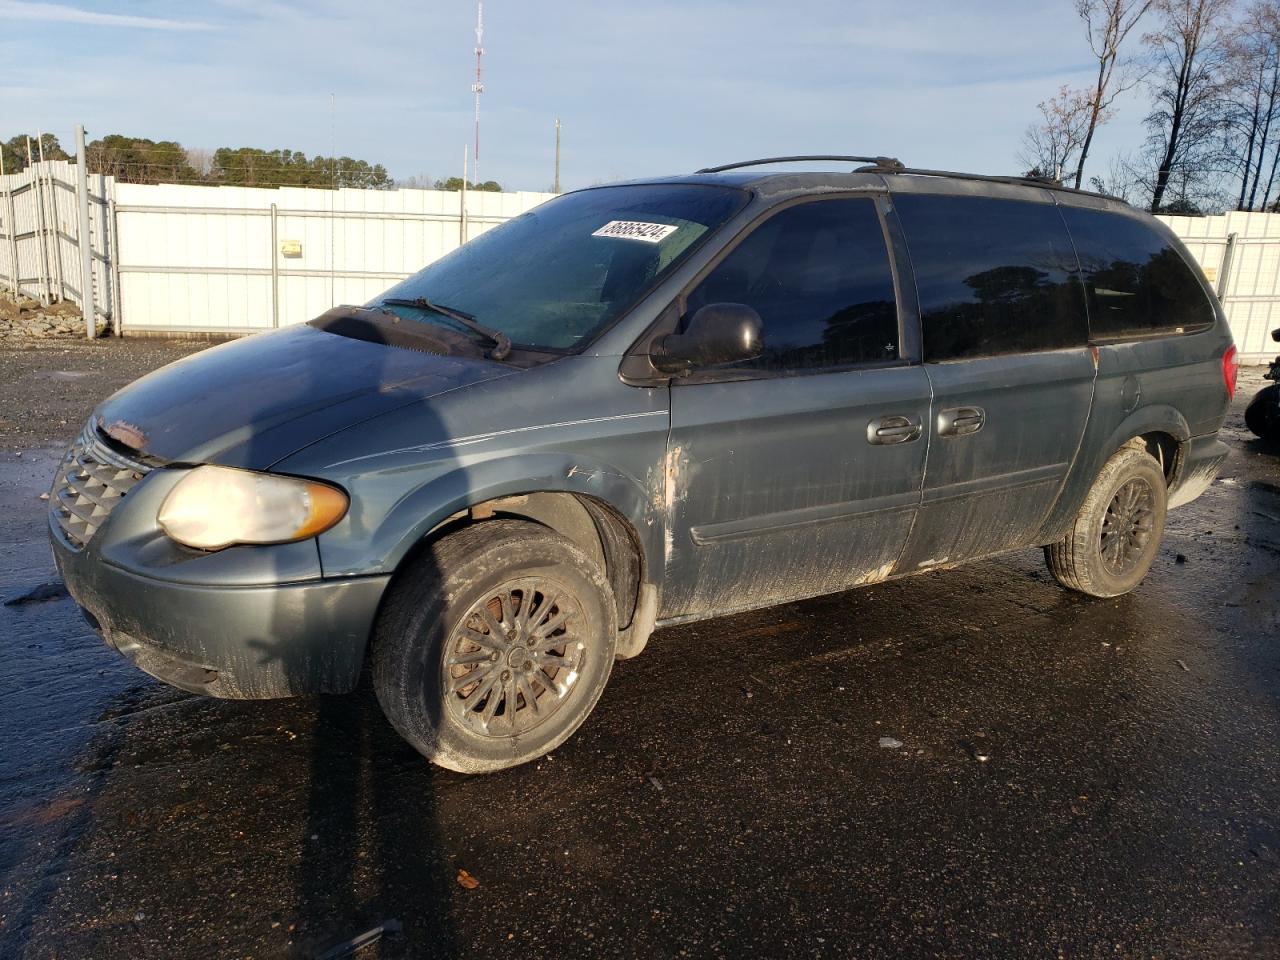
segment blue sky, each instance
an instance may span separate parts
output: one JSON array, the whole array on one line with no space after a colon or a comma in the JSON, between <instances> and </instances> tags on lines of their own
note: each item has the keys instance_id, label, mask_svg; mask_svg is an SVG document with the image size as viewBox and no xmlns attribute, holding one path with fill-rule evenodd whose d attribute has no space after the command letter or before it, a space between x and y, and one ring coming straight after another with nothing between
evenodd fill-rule
<instances>
[{"instance_id":1,"label":"blue sky","mask_svg":"<svg viewBox=\"0 0 1280 960\"><path fill-rule=\"evenodd\" d=\"M480 175L514 189L546 190L552 179L555 116L563 119L563 187L679 171L736 159L804 152L889 153L913 165L993 173L1016 172L1018 143L1038 104L1064 83L1084 87L1091 79L1089 52L1070 0L901 0L897 3L818 0L683 0L488 0L485 5L485 84ZM206 0L195 3L0 0L0 138L43 127L70 145L77 121L93 136L115 132L209 148L224 145L331 151L330 93L334 93L337 153L384 163L394 176L459 174L463 145L471 140L475 0L352 3L327 0ZM1111 155L1137 146L1145 102L1135 92L1119 102L1115 120L1099 133L1089 172L1103 173Z\"/></svg>"}]
</instances>

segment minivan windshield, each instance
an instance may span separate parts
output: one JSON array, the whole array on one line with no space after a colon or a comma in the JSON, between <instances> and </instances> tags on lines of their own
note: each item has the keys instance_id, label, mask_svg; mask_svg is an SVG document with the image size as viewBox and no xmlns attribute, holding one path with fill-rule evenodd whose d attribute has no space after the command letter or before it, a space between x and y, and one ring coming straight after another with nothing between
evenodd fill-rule
<instances>
[{"instance_id":1,"label":"minivan windshield","mask_svg":"<svg viewBox=\"0 0 1280 960\"><path fill-rule=\"evenodd\" d=\"M449 316L461 313L491 331L503 334L518 347L567 352L588 342L673 269L706 237L745 205L749 195L733 187L651 184L593 188L558 197L490 230L398 284L371 302L410 320L447 325L464 332L476 330Z\"/></svg>"}]
</instances>

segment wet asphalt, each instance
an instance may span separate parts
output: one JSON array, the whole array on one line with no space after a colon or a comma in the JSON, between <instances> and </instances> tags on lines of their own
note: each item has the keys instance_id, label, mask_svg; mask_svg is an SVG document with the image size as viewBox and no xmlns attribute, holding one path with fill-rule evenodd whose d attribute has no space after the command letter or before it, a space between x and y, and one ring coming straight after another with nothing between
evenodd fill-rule
<instances>
[{"instance_id":1,"label":"wet asphalt","mask_svg":"<svg viewBox=\"0 0 1280 960\"><path fill-rule=\"evenodd\" d=\"M550 757L515 770L473 779L433 768L395 737L367 687L354 696L229 703L188 696L142 676L102 646L64 597L0 609L0 957L318 957L388 920L393 928L356 957L893 957L1272 957L1280 955L1280 451L1248 439L1242 403L1262 382L1249 370L1224 435L1234 450L1219 479L1199 501L1172 513L1159 560L1138 592L1112 601L1086 600L1058 588L1035 550L813 601L657 632L642 658L617 665L601 703L580 732ZM24 424L0 452L0 597L54 581L41 501L59 452L102 391L103 373L58 379L69 424ZM12 367L11 400L41 404L42 364ZM71 373L102 356L71 350L53 360ZM461 869L479 881L473 890L456 882Z\"/></svg>"}]
</instances>

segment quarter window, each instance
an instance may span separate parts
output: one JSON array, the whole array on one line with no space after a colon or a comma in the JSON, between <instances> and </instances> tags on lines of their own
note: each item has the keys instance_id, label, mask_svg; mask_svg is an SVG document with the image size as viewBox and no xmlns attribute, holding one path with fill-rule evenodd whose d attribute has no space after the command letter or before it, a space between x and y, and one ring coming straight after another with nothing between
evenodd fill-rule
<instances>
[{"instance_id":1,"label":"quarter window","mask_svg":"<svg viewBox=\"0 0 1280 960\"><path fill-rule=\"evenodd\" d=\"M1075 243L1088 296L1091 334L1094 339L1109 340L1164 335L1205 329L1214 323L1215 311L1190 266L1172 244L1147 223L1133 217L1094 210L1064 207L1062 212Z\"/></svg>"},{"instance_id":2,"label":"quarter window","mask_svg":"<svg viewBox=\"0 0 1280 960\"><path fill-rule=\"evenodd\" d=\"M764 354L754 360L732 364L732 368L783 372L818 369L895 359L898 355L898 326L893 278L880 219L872 198L846 198L802 203L785 209L752 231L688 296L686 318L705 305L720 302L744 303L756 309L764 323Z\"/></svg>"},{"instance_id":3,"label":"quarter window","mask_svg":"<svg viewBox=\"0 0 1280 960\"><path fill-rule=\"evenodd\" d=\"M1084 300L1071 243L1056 207L1052 204L990 198L900 194L894 202L906 234L920 302L924 357L927 362L1085 346L1088 336Z\"/></svg>"}]
</instances>

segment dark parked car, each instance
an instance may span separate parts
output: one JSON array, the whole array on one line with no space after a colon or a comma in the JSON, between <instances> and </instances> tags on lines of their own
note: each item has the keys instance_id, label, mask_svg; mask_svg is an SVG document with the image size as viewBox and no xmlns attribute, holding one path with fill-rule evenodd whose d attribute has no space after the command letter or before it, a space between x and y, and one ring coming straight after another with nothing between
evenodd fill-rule
<instances>
[{"instance_id":1,"label":"dark parked car","mask_svg":"<svg viewBox=\"0 0 1280 960\"><path fill-rule=\"evenodd\" d=\"M1245 416L1246 425L1257 437L1273 442L1280 442L1280 356L1276 356L1270 364L1264 378L1274 382L1260 390L1251 401L1246 409ZM1271 331L1271 338L1280 344L1280 328Z\"/></svg>"},{"instance_id":2,"label":"dark parked car","mask_svg":"<svg viewBox=\"0 0 1280 960\"><path fill-rule=\"evenodd\" d=\"M394 726L430 760L459 771L492 771L540 756L569 738L599 699L615 660L638 655L654 628L848 589L1024 548L1043 547L1050 571L1065 587L1101 598L1132 591L1149 571L1170 508L1195 499L1211 481L1227 450L1216 437L1235 385L1235 350L1221 308L1182 246L1162 224L1116 200L1039 182L908 170L892 159L818 158L863 164L851 173L758 172L745 163L680 177L587 189L556 198L447 255L365 307L335 309L307 324L213 348L145 377L100 405L56 476L49 519L54 552L69 589L108 643L152 675L192 692L254 698L353 690L368 660L379 700Z\"/></svg>"}]
</instances>

